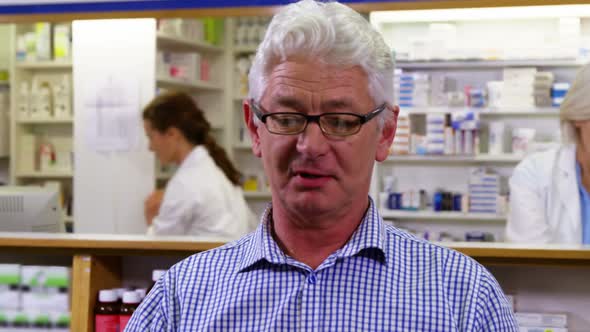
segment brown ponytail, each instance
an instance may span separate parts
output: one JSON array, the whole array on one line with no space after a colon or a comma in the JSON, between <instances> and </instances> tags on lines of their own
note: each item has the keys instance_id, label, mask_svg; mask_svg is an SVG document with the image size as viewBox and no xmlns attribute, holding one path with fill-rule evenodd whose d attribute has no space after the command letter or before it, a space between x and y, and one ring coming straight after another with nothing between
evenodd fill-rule
<instances>
[{"instance_id":1,"label":"brown ponytail","mask_svg":"<svg viewBox=\"0 0 590 332\"><path fill-rule=\"evenodd\" d=\"M168 128L173 127L177 128L191 144L205 146L215 163L224 173L233 185L240 185L241 174L234 166L221 146L219 146L210 134L211 126L205 117L203 111L199 109L190 95L182 92L168 92L159 95L151 102L145 108L143 112L143 119L149 121L152 127L161 132L165 132Z\"/></svg>"},{"instance_id":2,"label":"brown ponytail","mask_svg":"<svg viewBox=\"0 0 590 332\"><path fill-rule=\"evenodd\" d=\"M212 136L208 136L205 140L204 144L217 166L221 168L224 173L228 178L234 185L240 185L241 177L241 173L237 170L229 159L224 149L216 143Z\"/></svg>"}]
</instances>

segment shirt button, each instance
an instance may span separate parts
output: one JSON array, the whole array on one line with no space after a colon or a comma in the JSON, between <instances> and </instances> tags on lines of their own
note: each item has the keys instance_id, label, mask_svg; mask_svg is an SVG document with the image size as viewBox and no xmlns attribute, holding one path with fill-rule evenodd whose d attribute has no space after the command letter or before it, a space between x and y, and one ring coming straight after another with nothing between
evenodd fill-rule
<instances>
[{"instance_id":1,"label":"shirt button","mask_svg":"<svg viewBox=\"0 0 590 332\"><path fill-rule=\"evenodd\" d=\"M317 280L317 278L315 274L314 273L310 273L308 276L307 280L309 284L316 284Z\"/></svg>"}]
</instances>

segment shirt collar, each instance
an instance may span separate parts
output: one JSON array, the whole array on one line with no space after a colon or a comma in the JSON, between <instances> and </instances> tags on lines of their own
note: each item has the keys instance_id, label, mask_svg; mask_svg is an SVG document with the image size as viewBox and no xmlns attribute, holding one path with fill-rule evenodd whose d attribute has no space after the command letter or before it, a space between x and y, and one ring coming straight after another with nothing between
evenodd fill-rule
<instances>
[{"instance_id":1,"label":"shirt collar","mask_svg":"<svg viewBox=\"0 0 590 332\"><path fill-rule=\"evenodd\" d=\"M197 165L207 158L208 154L208 152L206 148L202 145L196 145L192 150L180 164L179 169L183 168L190 167Z\"/></svg>"},{"instance_id":2,"label":"shirt collar","mask_svg":"<svg viewBox=\"0 0 590 332\"><path fill-rule=\"evenodd\" d=\"M385 262L385 252L384 248L385 238L385 227L381 217L372 199L369 196L369 206L359 226L350 239L344 246L333 254L336 258L344 258L354 256L366 250L371 249L377 250L378 254L366 256ZM272 235L271 228L272 205L269 204L262 215L261 222L253 235L252 240L248 243L248 247L245 252L245 256L240 265L239 270L242 271L261 261L266 261L272 264L286 264L287 258L274 239Z\"/></svg>"}]
</instances>

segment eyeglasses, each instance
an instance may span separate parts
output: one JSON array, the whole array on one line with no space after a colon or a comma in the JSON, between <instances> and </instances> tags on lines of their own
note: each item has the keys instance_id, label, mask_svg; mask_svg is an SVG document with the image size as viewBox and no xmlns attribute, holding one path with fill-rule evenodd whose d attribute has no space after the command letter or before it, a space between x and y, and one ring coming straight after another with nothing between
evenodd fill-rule
<instances>
[{"instance_id":1,"label":"eyeglasses","mask_svg":"<svg viewBox=\"0 0 590 332\"><path fill-rule=\"evenodd\" d=\"M325 113L318 115L308 115L296 112L282 112L270 113L252 99L250 99L249 104L257 118L264 123L269 132L282 135L295 135L304 132L310 122L314 122L318 124L321 130L325 135L336 136L346 136L353 135L359 132L362 126L386 109L386 102L367 114L363 115L352 113L344 113L340 112L330 113Z\"/></svg>"}]
</instances>

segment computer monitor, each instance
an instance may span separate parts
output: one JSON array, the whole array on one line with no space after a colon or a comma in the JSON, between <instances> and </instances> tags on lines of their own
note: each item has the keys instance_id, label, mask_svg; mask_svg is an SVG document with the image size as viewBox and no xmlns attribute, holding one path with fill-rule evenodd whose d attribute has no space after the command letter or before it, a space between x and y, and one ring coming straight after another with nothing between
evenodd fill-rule
<instances>
[{"instance_id":1,"label":"computer monitor","mask_svg":"<svg viewBox=\"0 0 590 332\"><path fill-rule=\"evenodd\" d=\"M54 188L50 188L30 186L0 186L0 232L64 232L63 216L61 208L59 204L59 192Z\"/></svg>"}]
</instances>

